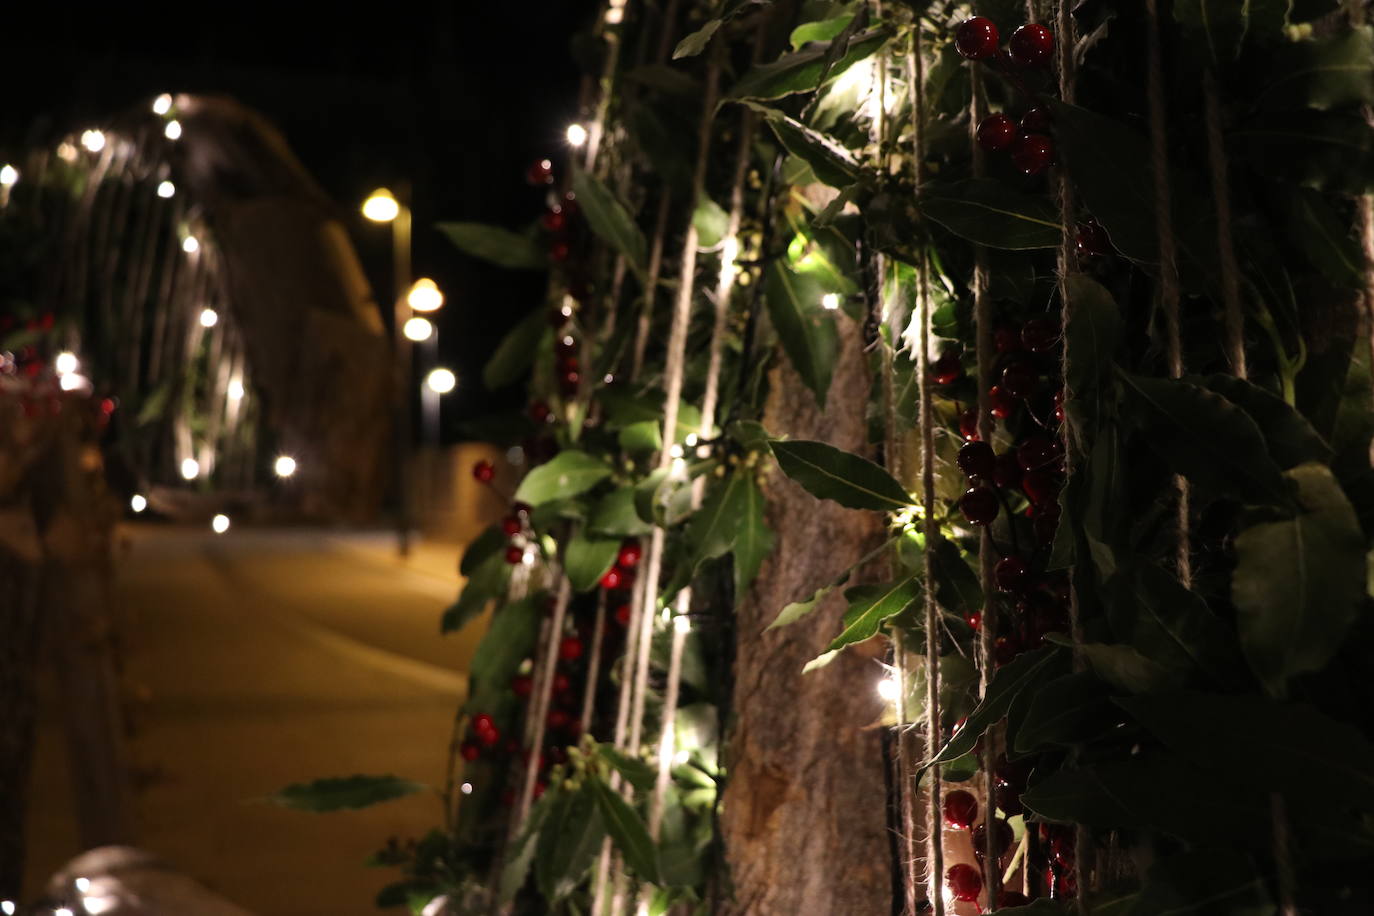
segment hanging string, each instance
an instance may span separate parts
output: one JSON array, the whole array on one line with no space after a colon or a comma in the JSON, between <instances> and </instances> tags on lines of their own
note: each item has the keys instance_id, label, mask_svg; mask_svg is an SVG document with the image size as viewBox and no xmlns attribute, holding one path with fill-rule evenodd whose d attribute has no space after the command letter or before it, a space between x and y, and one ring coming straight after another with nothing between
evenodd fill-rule
<instances>
[{"instance_id":1,"label":"hanging string","mask_svg":"<svg viewBox=\"0 0 1374 916\"><path fill-rule=\"evenodd\" d=\"M1203 85L1209 168L1216 214L1218 260L1221 276L1224 323L1224 345L1228 361L1235 376L1244 380L1248 375L1244 345L1244 331L1240 297L1239 270L1233 245L1228 171L1222 132L1219 92L1211 67L1204 70Z\"/></svg>"},{"instance_id":2,"label":"hanging string","mask_svg":"<svg viewBox=\"0 0 1374 916\"><path fill-rule=\"evenodd\" d=\"M979 440L990 445L994 439L990 397L995 357L991 300L989 295L990 273L986 247L974 245L973 285L977 398L977 427ZM977 658L980 698L986 694L994 666L994 640L998 626L994 579L995 549L989 526L981 526L979 552L979 574L983 600L980 622ZM984 738L981 766L983 787L985 848L982 860L983 883L989 907L997 900L1001 880L1000 857L996 851L998 832L993 830L997 747L995 730L990 730ZM977 128L987 115L981 68L975 64L970 70L971 84L969 139L972 152L972 173L975 180L985 177L986 169L984 151L976 136ZM1028 3L1028 16L1034 21L1033 3Z\"/></svg>"},{"instance_id":3,"label":"hanging string","mask_svg":"<svg viewBox=\"0 0 1374 916\"><path fill-rule=\"evenodd\" d=\"M1374 194L1365 193L1356 199L1356 229L1360 238L1364 259L1364 287L1362 297L1363 313L1362 318L1370 349L1371 366L1374 365ZM1346 0L1347 17L1351 28L1356 29L1364 27L1367 20L1365 5L1361 0ZM1374 127L1374 107L1366 104L1361 106L1361 113L1367 124ZM1371 461L1374 461L1374 439L1370 444Z\"/></svg>"},{"instance_id":4,"label":"hanging string","mask_svg":"<svg viewBox=\"0 0 1374 916\"><path fill-rule=\"evenodd\" d=\"M559 656L555 648L562 632L571 590L569 581L560 571L558 575L558 588L550 628L548 644L542 660L541 682L543 687L534 695L531 710L534 721L534 728L517 809L517 823L523 825L527 817L532 801L539 768L540 749L545 733L548 710L553 692L552 685L554 670Z\"/></svg>"},{"instance_id":5,"label":"hanging string","mask_svg":"<svg viewBox=\"0 0 1374 916\"><path fill-rule=\"evenodd\" d=\"M1072 185L1062 166L1057 172L1056 188L1060 212L1061 234L1057 260L1058 286L1061 309L1061 328L1067 329L1074 315L1069 281L1075 267L1076 220ZM1054 8L1059 95L1064 104L1073 104L1075 100L1075 66L1073 54L1076 38L1069 0L1056 0ZM1081 647L1085 641L1078 594L1078 577L1076 565L1068 569L1070 634L1073 644L1073 668L1081 672L1086 666ZM1075 853L1072 874L1081 899L1089 889L1085 876L1088 870L1086 862L1091 840L1090 830L1080 823L1075 829ZM1066 410L1062 435L1066 478L1071 479L1079 461L1078 449L1079 441L1071 410ZM1063 401L1070 404L1075 394L1069 387L1068 365L1073 356L1066 336L1062 351L1061 377L1064 381ZM1070 756L1071 766L1077 763L1079 747L1074 747ZM1066 519L1060 524L1072 524L1072 519Z\"/></svg>"},{"instance_id":6,"label":"hanging string","mask_svg":"<svg viewBox=\"0 0 1374 916\"><path fill-rule=\"evenodd\" d=\"M930 585L934 580L933 546L940 535L935 515L935 451L929 351L931 343L928 257L923 248L917 262L917 318L919 325L917 352L917 371L922 465L921 469L924 540L924 575L927 586L924 590L927 683L924 716L927 757L933 757L937 751L941 734L939 642L941 619L935 591ZM942 890L943 860L941 801L941 769L937 763L927 768L929 779L927 813L926 891L935 916L943 916L945 908ZM924 173L925 149L924 117L926 105L924 91L925 68L922 53L919 15L913 29L909 69L913 107L913 154L917 197L919 201Z\"/></svg>"},{"instance_id":7,"label":"hanging string","mask_svg":"<svg viewBox=\"0 0 1374 916\"><path fill-rule=\"evenodd\" d=\"M1160 278L1160 306L1164 320L1168 369L1171 378L1181 378L1184 372L1180 326L1176 245L1172 225L1170 180L1167 152L1167 135L1158 0L1146 0L1147 26L1147 95L1150 130L1154 204ZM1191 587L1191 563L1189 547L1189 489L1184 477L1175 476L1177 498L1176 568L1180 581L1186 586Z\"/></svg>"}]
</instances>

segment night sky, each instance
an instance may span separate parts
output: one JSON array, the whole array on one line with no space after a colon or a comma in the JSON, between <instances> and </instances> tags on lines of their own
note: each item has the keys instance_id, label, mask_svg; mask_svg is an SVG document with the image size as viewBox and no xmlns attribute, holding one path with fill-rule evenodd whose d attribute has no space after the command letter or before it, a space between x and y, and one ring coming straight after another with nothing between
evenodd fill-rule
<instances>
[{"instance_id":1,"label":"night sky","mask_svg":"<svg viewBox=\"0 0 1374 916\"><path fill-rule=\"evenodd\" d=\"M488 412L500 403L477 389L481 365L505 329L539 303L545 286L542 274L513 274L474 262L451 247L431 226L445 220L483 221L520 228L542 210L542 194L524 184L523 173L530 161L563 152L562 130L575 116L580 73L571 56L571 39L595 15L595 0L538 0L526 3L451 1L432 3L369 2L357 13L348 7L307 4L36 4L25 10L7 9L0 37L0 150L78 129L168 92L226 94L259 111L283 131L293 150L340 207L381 303L389 301L389 234L358 216L357 205L374 186L413 182L415 219L414 275L433 275L449 297L441 318L441 359L456 368L465 383L445 406L445 437L453 440L456 421Z\"/></svg>"}]
</instances>

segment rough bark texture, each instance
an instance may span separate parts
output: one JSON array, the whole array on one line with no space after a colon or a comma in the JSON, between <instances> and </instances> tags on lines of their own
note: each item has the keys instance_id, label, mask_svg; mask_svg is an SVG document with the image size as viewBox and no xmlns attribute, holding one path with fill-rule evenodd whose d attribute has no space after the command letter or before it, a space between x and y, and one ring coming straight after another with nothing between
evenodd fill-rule
<instances>
[{"instance_id":1,"label":"rough bark texture","mask_svg":"<svg viewBox=\"0 0 1374 916\"><path fill-rule=\"evenodd\" d=\"M827 583L870 549L881 530L880 516L820 502L776 471L764 485L777 546L737 610L738 643L734 705L736 719L729 746L730 782L723 802L722 825L735 897L721 912L760 916L810 914L878 915L891 911L891 863L884 805L885 789L880 732L870 726L879 719L877 641L849 649L823 669L802 676L804 664L822 652L838 631L844 602L834 593L808 618L775 631L763 632L782 607ZM843 344L825 412L786 363L772 370L764 423L772 434L820 440L860 453L866 450L866 407L870 385L857 326L840 315Z\"/></svg>"}]
</instances>

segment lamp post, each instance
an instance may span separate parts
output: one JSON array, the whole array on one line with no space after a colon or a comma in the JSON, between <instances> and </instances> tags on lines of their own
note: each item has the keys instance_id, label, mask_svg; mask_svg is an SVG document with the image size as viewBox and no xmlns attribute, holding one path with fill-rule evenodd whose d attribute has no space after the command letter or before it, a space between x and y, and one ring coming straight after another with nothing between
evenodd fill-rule
<instances>
[{"instance_id":1,"label":"lamp post","mask_svg":"<svg viewBox=\"0 0 1374 916\"><path fill-rule=\"evenodd\" d=\"M438 450L440 436L440 397L430 384L421 385L422 441L424 445ZM432 279L422 277L416 280L407 295L407 302L413 312L427 314L437 312L444 303L444 296ZM408 321L408 326L422 322L424 326L417 335L410 338L420 343L423 355L422 371L426 373L435 368L438 362L438 326L417 314Z\"/></svg>"},{"instance_id":2,"label":"lamp post","mask_svg":"<svg viewBox=\"0 0 1374 916\"><path fill-rule=\"evenodd\" d=\"M398 380L396 391L395 446L394 472L397 501L397 523L398 551L403 558L410 553L410 528L411 518L409 468L411 456L410 411L412 364L412 346L404 331L409 309L407 293L410 288L412 218L410 209L402 203L387 188L378 188L363 202L362 213L366 218L375 222L390 224L393 244L393 324Z\"/></svg>"}]
</instances>

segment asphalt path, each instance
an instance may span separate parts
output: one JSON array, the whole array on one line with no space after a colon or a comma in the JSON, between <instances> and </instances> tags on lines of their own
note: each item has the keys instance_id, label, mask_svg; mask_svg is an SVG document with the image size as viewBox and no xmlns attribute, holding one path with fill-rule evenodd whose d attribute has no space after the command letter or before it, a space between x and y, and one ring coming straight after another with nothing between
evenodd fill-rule
<instances>
[{"instance_id":1,"label":"asphalt path","mask_svg":"<svg viewBox=\"0 0 1374 916\"><path fill-rule=\"evenodd\" d=\"M362 811L322 815L285 810L259 800L289 783L359 773L393 773L440 787L453 713L464 695L467 667L481 628L441 638L438 618L457 590L456 552L431 549L409 565L398 564L385 538L306 530L232 529L222 537L200 528L142 526L128 529L116 565L115 603L119 613L136 790L137 842L242 906L264 916L375 914L373 896L395 873L362 864L390 836L417 837L440 822L438 796L423 794ZM43 713L32 789L30 889L78 851L57 710L48 702Z\"/></svg>"}]
</instances>

